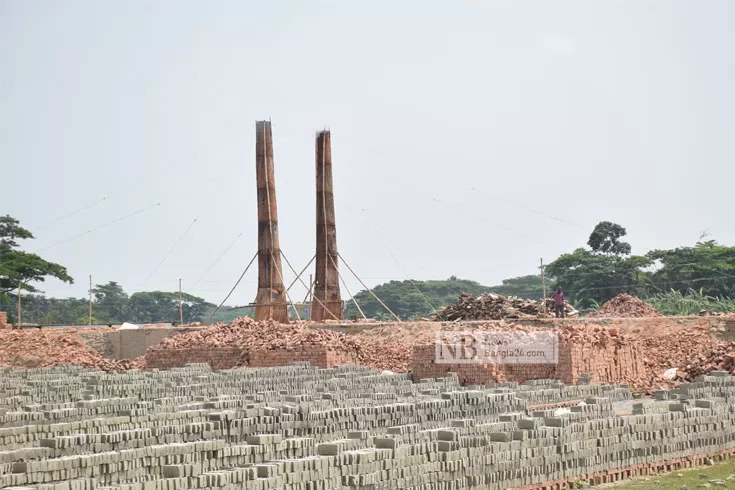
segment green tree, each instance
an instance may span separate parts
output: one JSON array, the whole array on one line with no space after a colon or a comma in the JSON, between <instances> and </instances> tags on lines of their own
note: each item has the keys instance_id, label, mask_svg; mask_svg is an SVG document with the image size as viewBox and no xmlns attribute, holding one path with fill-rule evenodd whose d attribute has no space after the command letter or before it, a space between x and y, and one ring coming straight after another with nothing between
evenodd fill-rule
<instances>
[{"instance_id":1,"label":"green tree","mask_svg":"<svg viewBox=\"0 0 735 490\"><path fill-rule=\"evenodd\" d=\"M515 296L526 299L533 299L537 300L542 298L543 294L542 282L540 275L526 275L502 280L502 285L494 286L489 288L491 292L508 296ZM550 277L546 277L546 281L547 295L550 294L550 287L553 283L554 279Z\"/></svg>"},{"instance_id":2,"label":"green tree","mask_svg":"<svg viewBox=\"0 0 735 490\"><path fill-rule=\"evenodd\" d=\"M23 305L22 316L24 323L36 323L44 325L55 324L65 325L78 324L87 324L88 320L89 306L88 299L78 298L49 298L42 295L31 294L24 296L22 301ZM107 322L104 312L95 312L94 315L98 322ZM16 315L16 304L9 304L8 311Z\"/></svg>"},{"instance_id":3,"label":"green tree","mask_svg":"<svg viewBox=\"0 0 735 490\"><path fill-rule=\"evenodd\" d=\"M583 308L591 308L604 302L619 294L624 293L645 297L650 290L647 268L653 264L650 257L630 255L631 245L619 240L626 235L625 227L604 220L596 225L588 240L591 250L580 248L569 254L563 254L549 265L546 270L550 276L555 278L555 286L562 286L569 301L576 302Z\"/></svg>"},{"instance_id":4,"label":"green tree","mask_svg":"<svg viewBox=\"0 0 735 490\"><path fill-rule=\"evenodd\" d=\"M461 292L477 295L489 292L491 288L482 285L474 281L459 279L453 276L446 280L430 280L426 281L416 280L392 281L376 286L372 290L388 307L402 319L412 319L429 317L441 307L455 302ZM388 313L366 289L357 293L355 297L367 317L378 318ZM360 316L351 300L348 305L347 316L351 317Z\"/></svg>"},{"instance_id":5,"label":"green tree","mask_svg":"<svg viewBox=\"0 0 735 490\"><path fill-rule=\"evenodd\" d=\"M631 252L631 244L619 240L624 237L627 233L625 228L617 224L607 221L601 221L595 227L590 236L587 244L594 252L607 253L618 255L629 255Z\"/></svg>"},{"instance_id":6,"label":"green tree","mask_svg":"<svg viewBox=\"0 0 735 490\"><path fill-rule=\"evenodd\" d=\"M152 322L179 322L179 300L178 293L157 291L150 292L139 292L130 296L126 308L130 321L143 323ZM187 293L182 293L182 310L185 323L201 321L206 320L206 315L214 305L205 301L204 299Z\"/></svg>"},{"instance_id":7,"label":"green tree","mask_svg":"<svg viewBox=\"0 0 735 490\"><path fill-rule=\"evenodd\" d=\"M96 285L92 290L95 300L95 308L101 310L108 319L117 322L121 322L125 321L126 308L129 299L128 295L116 281L111 281L106 284L100 285Z\"/></svg>"},{"instance_id":8,"label":"green tree","mask_svg":"<svg viewBox=\"0 0 735 490\"><path fill-rule=\"evenodd\" d=\"M38 255L18 250L19 246L16 240L22 240L34 238L31 232L21 227L17 219L7 215L0 218L0 293L8 293L17 289L20 282L22 289L32 293L39 290L30 283L37 282L42 282L48 277L53 277L68 283L73 283L73 279L68 273L66 268L58 264L44 260Z\"/></svg>"},{"instance_id":9,"label":"green tree","mask_svg":"<svg viewBox=\"0 0 735 490\"><path fill-rule=\"evenodd\" d=\"M674 290L686 295L690 288L700 290L703 295L713 297L735 297L735 247L730 247L717 244L714 240L699 242L693 247L681 247L671 250L654 250L648 253L647 257L659 267L651 276L651 281L658 291L667 291Z\"/></svg>"}]
</instances>

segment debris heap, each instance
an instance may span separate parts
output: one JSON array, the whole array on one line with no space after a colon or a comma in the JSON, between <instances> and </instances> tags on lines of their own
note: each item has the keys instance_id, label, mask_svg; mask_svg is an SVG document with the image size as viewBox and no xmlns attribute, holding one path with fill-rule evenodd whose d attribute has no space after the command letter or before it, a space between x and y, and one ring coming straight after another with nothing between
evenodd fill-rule
<instances>
[{"instance_id":1,"label":"debris heap","mask_svg":"<svg viewBox=\"0 0 735 490\"><path fill-rule=\"evenodd\" d=\"M683 369L680 377L685 379L691 381L698 376L707 374L714 370L728 371L731 374L735 374L735 341L731 341L716 346L708 352L699 354Z\"/></svg>"},{"instance_id":2,"label":"debris heap","mask_svg":"<svg viewBox=\"0 0 735 490\"><path fill-rule=\"evenodd\" d=\"M608 317L631 318L654 317L662 316L655 308L642 300L636 297L626 294L620 294L603 304L599 311L587 315L587 317Z\"/></svg>"},{"instance_id":3,"label":"debris heap","mask_svg":"<svg viewBox=\"0 0 735 490\"><path fill-rule=\"evenodd\" d=\"M666 336L645 337L641 336L636 339L644 354L644 363L651 378L656 379L662 376L665 371L671 368L677 368L683 371L693 370L698 371L706 364L705 359L700 357L717 348L717 342L710 333L707 327L694 325L688 330L678 331L674 334Z\"/></svg>"},{"instance_id":4,"label":"debris heap","mask_svg":"<svg viewBox=\"0 0 735 490\"><path fill-rule=\"evenodd\" d=\"M401 372L408 372L411 361L411 344L393 339L355 335L348 335L330 330L313 329L301 324L281 324L271 320L257 321L247 317L241 317L228 324L219 324L206 329L181 334L174 337L165 339L150 350L173 349L182 349L196 347L238 347L244 351L288 349L296 350L301 347L317 346L326 347L333 351L352 355L361 364L380 369ZM240 364L246 365L245 358Z\"/></svg>"},{"instance_id":5,"label":"debris heap","mask_svg":"<svg viewBox=\"0 0 735 490\"><path fill-rule=\"evenodd\" d=\"M129 361L113 361L104 359L99 353L90 348L74 330L63 329L51 331L19 330L0 333L0 365L19 367L52 367L66 364L99 369L110 372L114 372L136 367L142 367L140 359Z\"/></svg>"},{"instance_id":6,"label":"debris heap","mask_svg":"<svg viewBox=\"0 0 735 490\"><path fill-rule=\"evenodd\" d=\"M520 319L525 317L544 318L553 317L554 304L552 299L547 299L547 308L543 309L543 303L539 301L504 296L499 294L489 293L475 297L471 294L461 293L455 304L446 306L438 311L433 320L438 321L485 320ZM579 313L569 304L565 302L565 312L567 316L574 316Z\"/></svg>"}]
</instances>

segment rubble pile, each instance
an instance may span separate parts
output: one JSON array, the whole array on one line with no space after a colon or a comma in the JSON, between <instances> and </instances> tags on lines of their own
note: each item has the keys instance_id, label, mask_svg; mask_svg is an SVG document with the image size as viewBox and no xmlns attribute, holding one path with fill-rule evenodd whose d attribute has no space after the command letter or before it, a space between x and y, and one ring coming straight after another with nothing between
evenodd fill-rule
<instances>
[{"instance_id":1,"label":"rubble pile","mask_svg":"<svg viewBox=\"0 0 735 490\"><path fill-rule=\"evenodd\" d=\"M300 324L281 324L272 320L258 321L248 317L241 317L228 324L218 324L212 327L201 330L185 333L169 338L164 339L152 349L169 348L211 347L249 347L261 349L271 349L292 348L304 345L328 345L336 349L342 349L346 348L344 335L330 330L323 330L311 329Z\"/></svg>"},{"instance_id":2,"label":"rubble pile","mask_svg":"<svg viewBox=\"0 0 735 490\"><path fill-rule=\"evenodd\" d=\"M603 318L608 317L631 318L656 317L662 316L657 310L647 303L636 297L626 294L620 294L603 304L599 311L587 315L587 317L594 318L594 317Z\"/></svg>"},{"instance_id":3,"label":"rubble pile","mask_svg":"<svg viewBox=\"0 0 735 490\"><path fill-rule=\"evenodd\" d=\"M411 361L411 344L392 339L386 339L375 336L347 335L330 330L313 329L303 324L282 324L272 321L259 321L246 317L241 317L228 324L219 324L206 329L182 334L166 339L150 350L171 349L181 349L197 347L237 347L247 351L260 350L297 349L301 347L320 346L334 351L352 355L361 364L383 370L402 372L408 371ZM240 365L246 365L245 355Z\"/></svg>"},{"instance_id":4,"label":"rubble pile","mask_svg":"<svg viewBox=\"0 0 735 490\"><path fill-rule=\"evenodd\" d=\"M554 304L552 299L547 299L546 309L543 308L543 302L513 297L507 297L499 294L489 293L475 297L471 294L461 293L455 304L446 306L439 310L433 320L440 321L481 320L491 320L533 318L553 317ZM574 316L579 313L569 304L565 302L565 310L566 316Z\"/></svg>"},{"instance_id":5,"label":"rubble pile","mask_svg":"<svg viewBox=\"0 0 735 490\"><path fill-rule=\"evenodd\" d=\"M730 342L717 345L710 351L699 355L694 358L692 362L683 369L680 377L690 381L698 376L708 374L714 370L725 371L735 375L735 340Z\"/></svg>"},{"instance_id":6,"label":"rubble pile","mask_svg":"<svg viewBox=\"0 0 735 490\"><path fill-rule=\"evenodd\" d=\"M123 361L112 361L104 359L99 353L89 348L74 330L63 330L49 331L19 330L0 333L0 365L20 367L52 367L66 364L99 369L109 372L141 367L141 360Z\"/></svg>"}]
</instances>

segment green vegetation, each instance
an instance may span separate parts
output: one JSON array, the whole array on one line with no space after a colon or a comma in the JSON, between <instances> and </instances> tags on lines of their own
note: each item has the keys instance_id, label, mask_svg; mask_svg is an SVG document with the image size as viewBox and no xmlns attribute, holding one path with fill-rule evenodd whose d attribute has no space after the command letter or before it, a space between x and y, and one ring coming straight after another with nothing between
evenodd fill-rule
<instances>
[{"instance_id":1,"label":"green vegetation","mask_svg":"<svg viewBox=\"0 0 735 490\"><path fill-rule=\"evenodd\" d=\"M508 296L515 296L526 299L540 300L543 296L543 291L541 277L540 275L527 275L503 280L501 285L497 286L493 286L488 289L492 292ZM550 295L549 283L547 280L547 295Z\"/></svg>"},{"instance_id":2,"label":"green vegetation","mask_svg":"<svg viewBox=\"0 0 735 490\"><path fill-rule=\"evenodd\" d=\"M653 250L646 255L661 267L650 275L651 285L659 292L673 289L685 294L690 288L702 291L704 295L715 297L723 296L731 298L735 297L735 247L730 247L717 244L714 240L699 242L693 247L681 247L671 250Z\"/></svg>"},{"instance_id":3,"label":"green vegetation","mask_svg":"<svg viewBox=\"0 0 735 490\"><path fill-rule=\"evenodd\" d=\"M702 310L712 313L731 313L735 312L735 299L723 297L713 297L705 295L702 288L697 291L690 289L684 295L679 291L672 290L666 293L657 293L647 300L651 305L664 315L697 315Z\"/></svg>"},{"instance_id":4,"label":"green vegetation","mask_svg":"<svg viewBox=\"0 0 735 490\"><path fill-rule=\"evenodd\" d=\"M585 246L561 255L546 267L547 292L561 285L569 302L582 311L594 310L616 295L626 293L645 299L661 312L670 315L692 315L702 311L727 313L735 310L735 248L721 245L712 240L670 250L653 250L644 256L632 254L632 246L623 240L626 235L625 227L603 220L594 227ZM392 311L405 320L431 317L441 307L455 302L460 293L478 295L490 292L539 300L543 295L540 275L527 275L503 280L501 285L486 286L474 281L452 277L446 280L415 280L393 281L376 286L373 291ZM39 293L33 283L41 282L47 277L54 277L69 283L73 281L64 267L20 250L17 241L33 238L31 232L21 227L17 219L0 216L0 306L13 320L18 282L27 293ZM94 321L104 323L178 321L178 293L161 291L139 292L129 296L118 283L113 281L93 287ZM88 300L77 298L48 298L39 294L23 295L24 322L46 324L85 324L88 320ZM206 322L217 306L185 292L183 310L185 322ZM392 317L368 291L362 290L355 296L366 316L386 320ZM229 310L225 306L214 315L212 322L229 322L239 316L252 316L252 309ZM348 303L347 318L356 318L360 315L353 303ZM309 318L308 306L299 312L302 318Z\"/></svg>"},{"instance_id":5,"label":"green vegetation","mask_svg":"<svg viewBox=\"0 0 735 490\"><path fill-rule=\"evenodd\" d=\"M699 242L692 247L682 247L671 250L653 250L644 256L632 254L632 245L622 240L626 235L626 228L614 223L602 220L593 230L588 239L587 246L562 255L547 266L547 292L561 285L569 302L582 311L594 310L618 294L627 293L647 300L664 314L696 314L703 309L712 312L735 312L735 267L735 247L719 245L714 241ZM491 292L539 300L543 294L539 275L529 275L504 280L499 286L485 286L473 281L451 278L446 281L394 281L374 287L374 292L395 312L403 319L427 317L442 306L455 302L460 291L474 295ZM355 295L367 316L388 319L389 315L366 290ZM358 315L356 309L350 304L348 316Z\"/></svg>"},{"instance_id":6,"label":"green vegetation","mask_svg":"<svg viewBox=\"0 0 735 490\"><path fill-rule=\"evenodd\" d=\"M22 240L35 238L31 232L21 227L18 220L7 215L0 218L0 293L5 294L18 288L30 292L38 291L30 282L43 282L46 277L53 277L65 282L73 283L72 277L68 275L66 268L58 264L46 261L36 254L29 253L18 250L19 246L16 240Z\"/></svg>"},{"instance_id":7,"label":"green vegetation","mask_svg":"<svg viewBox=\"0 0 735 490\"><path fill-rule=\"evenodd\" d=\"M610 222L601 222L595 227L588 241L590 249L580 248L571 253L562 255L546 268L548 275L554 278L553 284L562 286L568 299L583 309L594 309L618 294L627 293L651 301L657 308L660 304L664 312L685 311L689 314L697 313L703 308L709 311L733 311L731 298L735 297L735 247L722 246L713 241L699 242L692 247L681 247L671 250L654 250L643 256L631 255L631 245L619 240L627 234L625 228ZM700 291L699 303L708 305L694 311L691 289Z\"/></svg>"},{"instance_id":8,"label":"green vegetation","mask_svg":"<svg viewBox=\"0 0 735 490\"><path fill-rule=\"evenodd\" d=\"M64 266L44 260L38 255L19 250L18 240L33 239L33 234L20 226L19 220L8 216L0 217L0 307L9 313L9 321L16 321L17 291L19 284L22 290L31 293L39 292L33 283L42 282L49 276L68 283L74 283ZM178 321L179 316L178 293L157 291L136 293L129 297L118 283L113 281L103 285L96 285L93 289L93 323L124 322ZM55 324L87 324L89 320L89 303L87 299L71 298L48 298L40 294L29 294L22 297L22 319L24 323ZM184 320L188 322L206 320L205 314L215 306L201 298L184 293L182 305Z\"/></svg>"},{"instance_id":9,"label":"green vegetation","mask_svg":"<svg viewBox=\"0 0 735 490\"><path fill-rule=\"evenodd\" d=\"M166 292L156 291L135 293L129 297L117 283L111 282L104 285L96 285L93 289L93 323L121 323L126 321L136 323L165 322L179 322L178 292ZM40 295L24 295L22 299L22 319L24 323L37 323L43 325L59 324L64 325L77 324L86 325L89 320L89 299L75 298L50 298ZM214 306L203 299L183 292L182 310L185 323L207 320ZM6 303L3 309L15 315L15 300Z\"/></svg>"},{"instance_id":10,"label":"green vegetation","mask_svg":"<svg viewBox=\"0 0 735 490\"><path fill-rule=\"evenodd\" d=\"M682 488L695 488L698 484L707 483L711 480L725 480L730 487L734 482L726 480L728 476L735 474L735 460L732 459L725 463L701 468L678 471L659 476L652 476L645 479L641 479L615 485L614 488L622 490L678 490ZM706 475L708 478L701 478L700 475ZM717 487L714 485L710 484L713 489Z\"/></svg>"},{"instance_id":11,"label":"green vegetation","mask_svg":"<svg viewBox=\"0 0 735 490\"><path fill-rule=\"evenodd\" d=\"M646 269L654 263L649 257L630 255L632 246L619 240L627 234L625 228L610 222L603 221L596 226L590 236L588 243L590 249L579 248L571 253L562 255L547 266L546 271L553 279L554 286L562 286L569 301L582 308L593 308L622 293L645 297L648 290Z\"/></svg>"},{"instance_id":12,"label":"green vegetation","mask_svg":"<svg viewBox=\"0 0 735 490\"><path fill-rule=\"evenodd\" d=\"M407 280L403 281L393 281L373 287L373 291L392 311L402 319L413 319L431 316L434 310L451 303L455 302L459 294L463 292L475 295L482 294L490 289L474 281L458 279L454 276L445 281L434 280L424 281ZM390 316L372 295L368 291L364 290L356 294L355 298L367 317L389 320ZM350 302L347 312L348 318L360 315L354 305Z\"/></svg>"},{"instance_id":13,"label":"green vegetation","mask_svg":"<svg viewBox=\"0 0 735 490\"><path fill-rule=\"evenodd\" d=\"M540 275L528 275L504 280L500 286L484 286L475 281L460 279L453 276L446 280L432 280L424 281L416 280L392 281L377 286L372 290L386 305L402 319L428 318L437 310L443 306L455 303L460 293L478 295L490 292L532 299L542 299L542 287ZM389 320L390 316L368 291L364 290L354 295L367 317ZM347 311L348 318L359 317L359 313L351 301Z\"/></svg>"}]
</instances>

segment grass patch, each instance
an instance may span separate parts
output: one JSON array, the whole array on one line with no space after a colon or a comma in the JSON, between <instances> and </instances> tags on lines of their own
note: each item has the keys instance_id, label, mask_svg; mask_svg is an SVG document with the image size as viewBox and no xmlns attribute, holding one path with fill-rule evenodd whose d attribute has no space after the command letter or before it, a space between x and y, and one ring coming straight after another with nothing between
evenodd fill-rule
<instances>
[{"instance_id":1,"label":"grass patch","mask_svg":"<svg viewBox=\"0 0 735 490\"><path fill-rule=\"evenodd\" d=\"M604 485L603 487L627 490L629 489L642 490L680 490L684 485L689 489L695 489L698 484L708 483L712 480L726 480L726 482L726 487L718 486L713 483L710 484L710 488L735 488L735 480L727 480L728 476L735 475L735 459L729 459L727 462L698 468L672 472L661 476L651 476L646 479L645 478L623 483L610 485ZM707 475L707 478L701 478L700 475Z\"/></svg>"}]
</instances>

